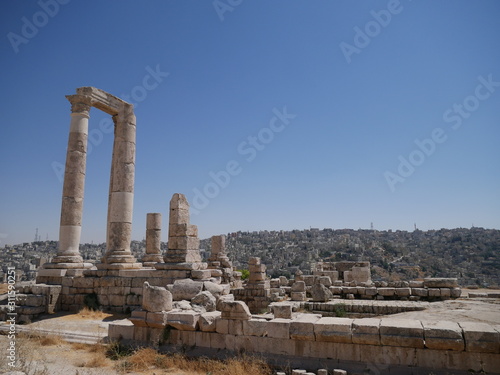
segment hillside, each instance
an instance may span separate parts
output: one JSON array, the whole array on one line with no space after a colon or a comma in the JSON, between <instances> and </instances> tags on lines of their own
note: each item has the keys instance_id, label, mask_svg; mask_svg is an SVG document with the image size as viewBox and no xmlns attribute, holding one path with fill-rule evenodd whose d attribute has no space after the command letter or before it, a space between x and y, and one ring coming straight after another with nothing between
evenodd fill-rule
<instances>
[{"instance_id":1,"label":"hillside","mask_svg":"<svg viewBox=\"0 0 500 375\"><path fill-rule=\"evenodd\" d=\"M268 274L275 276L283 274L289 276L298 268L304 271L310 270L318 260L366 260L371 262L373 279L410 279L422 277L457 277L461 285L476 285L485 286L500 285L500 230L477 228L466 229L465 228L424 231L416 230L412 232L399 231L311 229L307 230L244 232L229 233L227 243L228 252L237 266L244 269L249 256L259 256L268 268ZM203 240L202 248L210 249L209 240Z\"/></svg>"}]
</instances>

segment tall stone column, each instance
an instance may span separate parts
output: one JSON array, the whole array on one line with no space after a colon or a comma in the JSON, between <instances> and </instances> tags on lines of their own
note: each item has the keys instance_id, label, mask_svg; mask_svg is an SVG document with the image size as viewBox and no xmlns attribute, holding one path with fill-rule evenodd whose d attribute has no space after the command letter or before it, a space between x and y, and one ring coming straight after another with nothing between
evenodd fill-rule
<instances>
[{"instance_id":1,"label":"tall stone column","mask_svg":"<svg viewBox=\"0 0 500 375\"><path fill-rule=\"evenodd\" d=\"M162 217L160 213L147 213L146 236L146 253L142 260L144 266L152 267L157 263L163 263L163 258L161 254L161 233Z\"/></svg>"},{"instance_id":2,"label":"tall stone column","mask_svg":"<svg viewBox=\"0 0 500 375\"><path fill-rule=\"evenodd\" d=\"M61 268L65 269L84 268L89 268L93 265L89 263L84 263L79 251L81 232L86 165L89 111L91 106L91 100L88 96L80 95L71 95L66 97L70 102L72 106L70 129L66 160L64 180L60 223L59 244L57 255L50 263L44 265L44 268Z\"/></svg>"},{"instance_id":3,"label":"tall stone column","mask_svg":"<svg viewBox=\"0 0 500 375\"><path fill-rule=\"evenodd\" d=\"M110 189L108 205L107 246L107 250L98 269L131 269L143 267L132 255L130 249L133 210L136 139L136 120L133 110L133 106L125 103L116 116L112 116L115 123L115 132L111 172Z\"/></svg>"}]
</instances>

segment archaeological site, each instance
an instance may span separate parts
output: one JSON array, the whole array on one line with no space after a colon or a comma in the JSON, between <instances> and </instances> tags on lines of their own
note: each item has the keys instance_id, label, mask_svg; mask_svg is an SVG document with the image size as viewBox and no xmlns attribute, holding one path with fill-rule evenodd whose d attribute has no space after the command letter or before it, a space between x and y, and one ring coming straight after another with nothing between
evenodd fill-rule
<instances>
[{"instance_id":1,"label":"archaeological site","mask_svg":"<svg viewBox=\"0 0 500 375\"><path fill-rule=\"evenodd\" d=\"M71 104L71 118L63 187L58 255L38 269L36 283L18 286L16 313L18 323L29 323L58 312L76 312L85 307L126 314L128 318L110 322L105 339L133 346L151 346L165 352L182 352L192 356L224 357L243 353L263 358L274 366L288 364L292 374L439 374L500 373L500 326L494 323L451 319L444 311L439 319L425 319L425 313L435 305L457 301L474 301L473 294L466 296L455 278L440 278L386 282L372 281L370 262L320 262L311 270L298 271L291 277L269 278L260 257L248 258L248 279L234 268L223 235L212 236L210 257L204 259L201 254L197 226L190 223L190 207L185 195L178 193L166 198L156 213L147 213L145 233L146 249L143 259L136 259L130 250L133 207L136 141L136 119L132 105L104 91L91 87L82 87L67 98ZM79 251L85 184L89 112L93 106L111 115L115 124L107 219L106 254L94 263L85 263ZM0 311L0 321L9 319L8 305L3 304ZM161 240L168 241L168 250L162 253ZM492 294L479 297L497 299L500 295ZM420 318L404 317L403 314L419 314ZM162 216L169 198L168 214Z\"/></svg>"}]
</instances>

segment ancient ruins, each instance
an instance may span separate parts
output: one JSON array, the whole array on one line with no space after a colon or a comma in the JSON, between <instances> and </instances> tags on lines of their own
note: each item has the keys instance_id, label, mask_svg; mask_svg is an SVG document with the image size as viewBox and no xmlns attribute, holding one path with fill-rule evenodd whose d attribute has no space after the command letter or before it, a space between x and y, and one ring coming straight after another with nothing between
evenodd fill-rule
<instances>
[{"instance_id":1,"label":"ancient ruins","mask_svg":"<svg viewBox=\"0 0 500 375\"><path fill-rule=\"evenodd\" d=\"M242 274L234 269L227 252L224 235L212 237L210 257L205 260L201 257L197 226L190 223L189 203L183 194L173 194L168 209L168 249L163 255L161 247L162 213L148 213L146 223L146 252L139 262L130 251L134 191L136 121L132 105L101 90L91 87L82 87L66 98L71 102L71 117L61 211L58 255L39 270L36 284L21 286L17 310L19 320L29 321L43 314L58 311L77 311L86 306L130 314L129 319L110 324L108 338L126 343L159 346L173 350L182 347L205 355L236 352L259 353L270 360L300 363L325 373L325 367L357 371L367 368L379 369L379 373L414 373L411 369L445 374L447 370L496 372L500 363L500 327L482 323L440 321L432 323L407 319L392 319L388 314L427 308L432 301L459 298L462 292L455 279L432 278L418 281L372 282L369 262L319 262L311 275L298 272L292 280L285 277L268 279L265 266L257 256L248 260L250 279L243 281ZM93 106L112 116L115 127L108 205L106 255L94 265L83 261L79 251L83 207L89 111ZM345 315L338 318L339 301Z\"/></svg>"}]
</instances>

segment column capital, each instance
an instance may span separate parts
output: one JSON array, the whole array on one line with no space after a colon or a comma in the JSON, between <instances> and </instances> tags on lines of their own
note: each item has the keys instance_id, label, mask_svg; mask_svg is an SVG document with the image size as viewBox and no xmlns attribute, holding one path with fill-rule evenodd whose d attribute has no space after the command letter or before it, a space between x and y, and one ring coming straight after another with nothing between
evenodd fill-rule
<instances>
[{"instance_id":1,"label":"column capital","mask_svg":"<svg viewBox=\"0 0 500 375\"><path fill-rule=\"evenodd\" d=\"M88 117L89 117L89 115L90 109L92 105L92 101L91 97L83 95L79 95L78 94L74 95L67 95L66 97L71 104L71 110L72 114L76 114L75 113L84 115Z\"/></svg>"}]
</instances>

